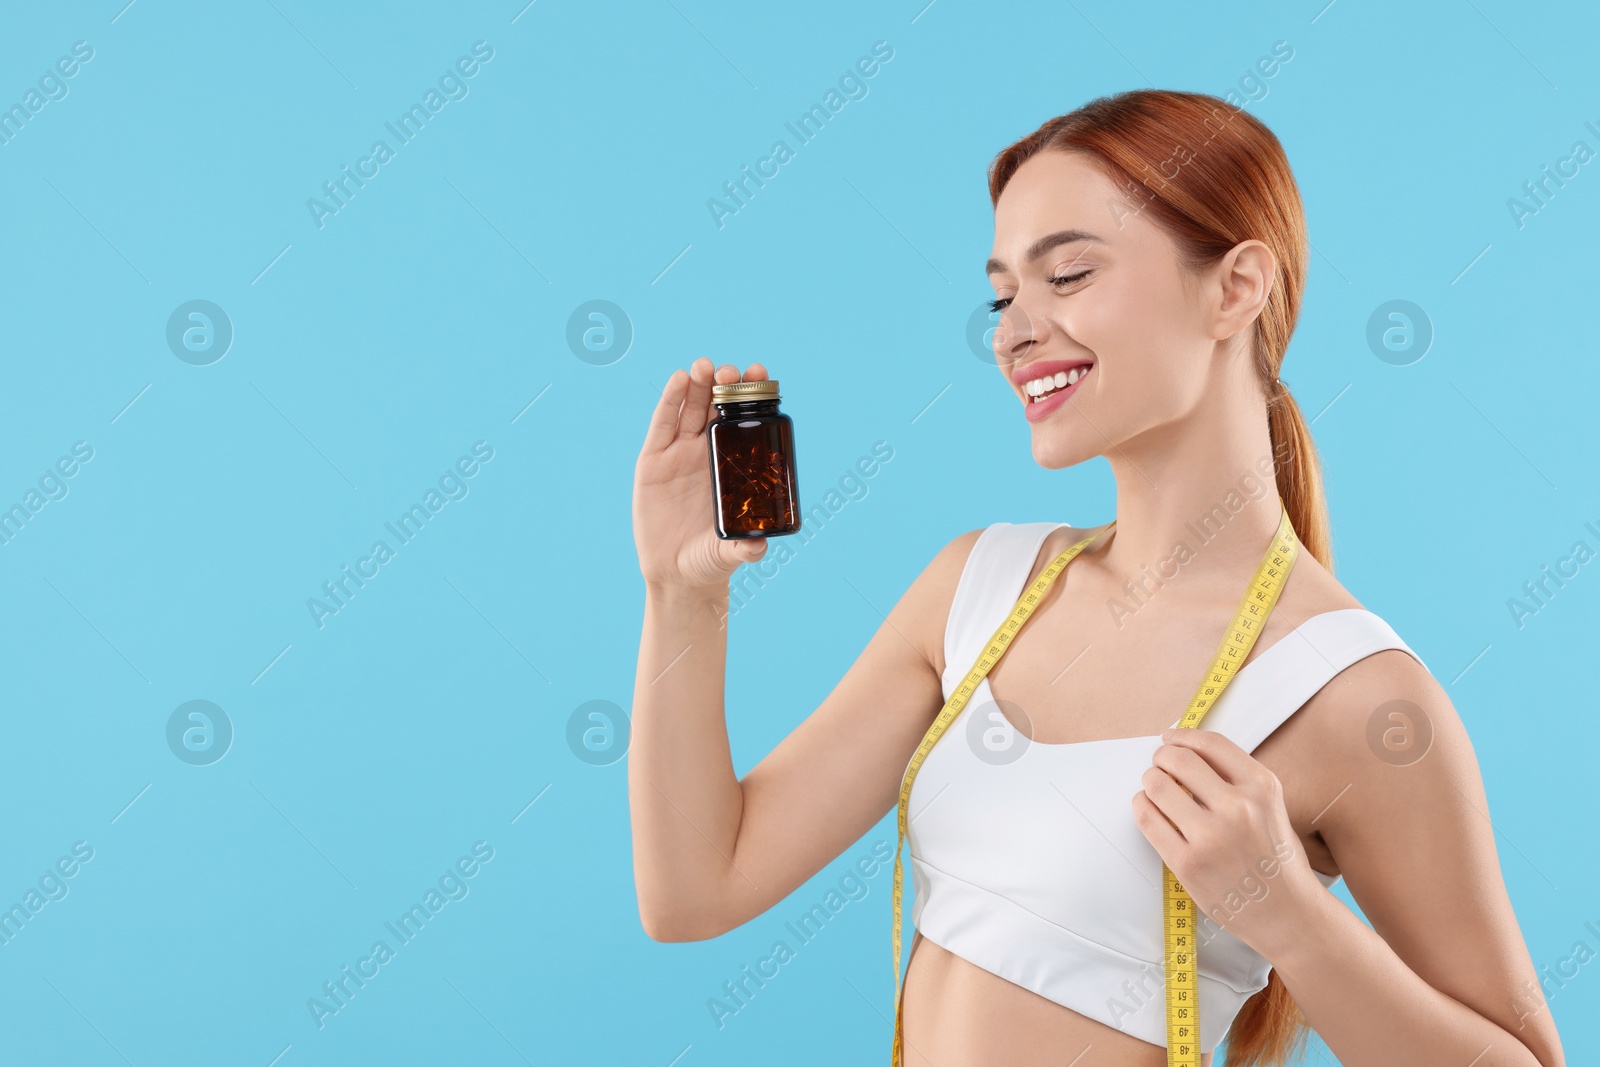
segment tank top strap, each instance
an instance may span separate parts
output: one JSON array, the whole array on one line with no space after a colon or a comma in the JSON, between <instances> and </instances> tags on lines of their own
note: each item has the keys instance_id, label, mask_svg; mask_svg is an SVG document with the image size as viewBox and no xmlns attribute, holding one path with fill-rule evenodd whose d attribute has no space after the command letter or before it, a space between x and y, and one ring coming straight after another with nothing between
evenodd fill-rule
<instances>
[{"instance_id":1,"label":"tank top strap","mask_svg":"<svg viewBox=\"0 0 1600 1067\"><path fill-rule=\"evenodd\" d=\"M1042 545L1053 530L1070 524L1049 522L1019 523L998 522L985 528L974 543L954 592L944 636L946 695L960 679L970 671L989 640L1015 606L1031 574L1033 564Z\"/></svg>"},{"instance_id":2,"label":"tank top strap","mask_svg":"<svg viewBox=\"0 0 1600 1067\"><path fill-rule=\"evenodd\" d=\"M1253 750L1336 675L1366 656L1391 648L1407 652L1427 670L1426 664L1381 617L1361 607L1323 612L1309 618L1246 664L1198 726L1223 733L1247 752Z\"/></svg>"}]
</instances>

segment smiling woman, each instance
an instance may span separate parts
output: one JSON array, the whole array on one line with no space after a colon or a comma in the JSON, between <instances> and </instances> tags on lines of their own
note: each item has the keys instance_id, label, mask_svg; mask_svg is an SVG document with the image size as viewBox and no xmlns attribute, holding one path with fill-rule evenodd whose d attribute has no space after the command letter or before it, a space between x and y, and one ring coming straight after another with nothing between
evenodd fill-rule
<instances>
[{"instance_id":1,"label":"smiling woman","mask_svg":"<svg viewBox=\"0 0 1600 1067\"><path fill-rule=\"evenodd\" d=\"M643 929L658 941L711 939L769 910L892 811L910 849L915 930L891 1043L896 1067L1196 1067L1288 1064L1313 1027L1343 1066L1559 1067L1564 1061L1551 1017L1512 1000L1538 983L1500 872L1473 745L1442 687L1399 634L1333 577L1328 513L1311 432L1280 375L1305 286L1308 243L1299 193L1280 141L1257 119L1207 94L1143 89L1094 100L1003 149L990 169L995 363L1028 424L1034 462L1053 471L1104 457L1116 482L1116 519L1092 528L998 521L955 537L926 566L825 701L742 779L733 773L724 707L729 574L764 553L763 542L722 542L710 528L705 436L712 384L741 380L740 369L703 359L667 378L635 468L634 533L646 593L628 768L636 885ZM1202 541L1132 618L1104 608L1198 530ZM1430 737L1424 755L1398 761L1378 743L1398 706ZM902 871L893 878L897 995ZM1342 880L1370 926L1329 892Z\"/></svg>"}]
</instances>

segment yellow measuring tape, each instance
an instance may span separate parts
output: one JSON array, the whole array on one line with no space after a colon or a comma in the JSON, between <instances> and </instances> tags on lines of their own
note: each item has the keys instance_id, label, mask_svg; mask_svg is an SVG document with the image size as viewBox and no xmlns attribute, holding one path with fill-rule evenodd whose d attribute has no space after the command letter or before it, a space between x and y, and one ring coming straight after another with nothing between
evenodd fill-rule
<instances>
[{"instance_id":1,"label":"yellow measuring tape","mask_svg":"<svg viewBox=\"0 0 1600 1067\"><path fill-rule=\"evenodd\" d=\"M1115 527L1115 521L1066 549L1050 563L1020 597L1008 618L999 626L975 664L931 724L908 765L898 797L898 833L893 882L893 956L895 972L895 1022L891 1067L902 1067L901 905L903 889L902 851L907 830L907 814L912 785L929 752L970 699L985 675L993 668L1042 599L1050 584L1084 548ZM1193 729L1212 707L1243 664L1277 602L1298 553L1299 543L1286 510L1282 510L1278 529L1245 594L1208 671L1177 726ZM1168 1067L1199 1067L1201 1059L1195 933L1197 924L1195 903L1163 862L1163 916Z\"/></svg>"}]
</instances>

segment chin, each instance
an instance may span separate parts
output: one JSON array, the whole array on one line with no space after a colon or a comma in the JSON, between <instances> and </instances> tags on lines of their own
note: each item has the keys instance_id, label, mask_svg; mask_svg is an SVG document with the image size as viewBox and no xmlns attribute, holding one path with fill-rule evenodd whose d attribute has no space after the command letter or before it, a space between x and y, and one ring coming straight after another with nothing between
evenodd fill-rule
<instances>
[{"instance_id":1,"label":"chin","mask_svg":"<svg viewBox=\"0 0 1600 1067\"><path fill-rule=\"evenodd\" d=\"M1074 466L1098 455L1099 451L1067 436L1040 432L1036 429L1032 444L1032 450L1035 461L1045 469L1062 469Z\"/></svg>"}]
</instances>

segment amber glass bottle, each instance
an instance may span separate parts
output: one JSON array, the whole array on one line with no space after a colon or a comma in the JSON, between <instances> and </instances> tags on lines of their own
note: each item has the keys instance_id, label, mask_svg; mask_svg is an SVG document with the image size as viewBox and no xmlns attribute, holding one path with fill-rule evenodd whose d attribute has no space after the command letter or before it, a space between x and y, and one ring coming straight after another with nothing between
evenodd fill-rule
<instances>
[{"instance_id":1,"label":"amber glass bottle","mask_svg":"<svg viewBox=\"0 0 1600 1067\"><path fill-rule=\"evenodd\" d=\"M779 394L777 380L764 380L713 385L712 398L719 414L707 426L715 502L715 529L721 539L738 539L790 534L799 531L801 524L797 485L792 419L778 410Z\"/></svg>"}]
</instances>

